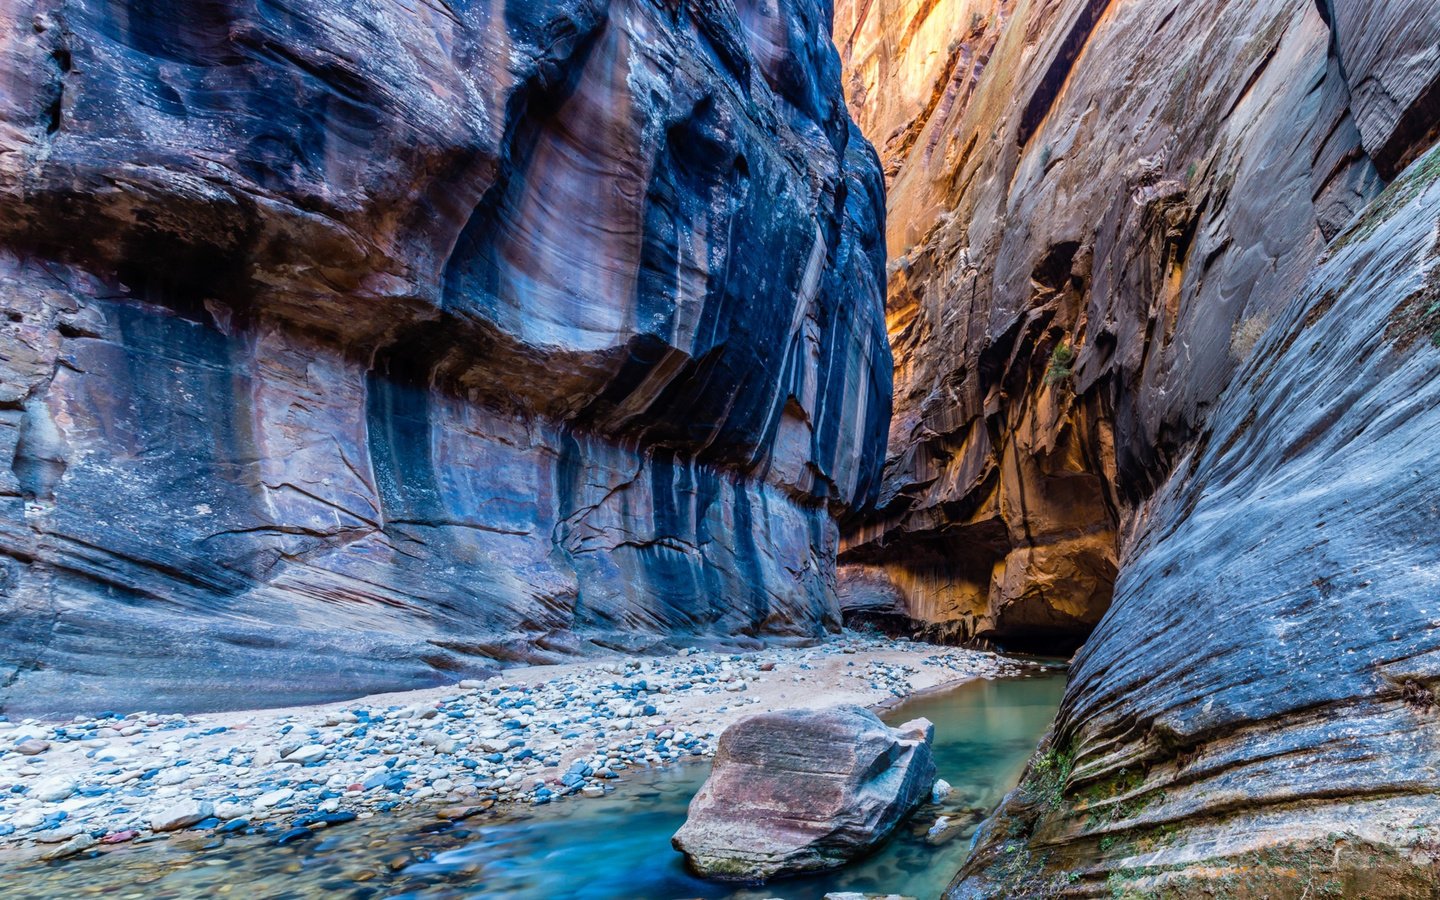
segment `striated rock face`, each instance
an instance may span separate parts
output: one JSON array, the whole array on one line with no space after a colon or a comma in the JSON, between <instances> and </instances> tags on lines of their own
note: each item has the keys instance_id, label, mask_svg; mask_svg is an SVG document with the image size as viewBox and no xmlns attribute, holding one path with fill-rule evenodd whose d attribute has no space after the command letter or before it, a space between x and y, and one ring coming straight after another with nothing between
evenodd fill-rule
<instances>
[{"instance_id":1,"label":"striated rock face","mask_svg":"<svg viewBox=\"0 0 1440 900\"><path fill-rule=\"evenodd\" d=\"M889 203L889 327L896 357L896 408L880 514L852 531L842 545L842 559L871 598L882 581L901 599L894 608L932 631L1022 648L1066 650L1090 632L1112 599L1120 552L1142 505L1170 473L1267 326L1306 280L1328 243L1383 185L1357 125L1344 64L1331 51L1336 40L1316 4L1299 1L1117 4L1095 1L972 4L975 27L945 47L969 63L950 103L916 115L914 150L886 159L894 175ZM857 51L850 64L868 73L873 54L887 59L878 92L888 96L884 72L902 72L946 48L886 38L892 55ZM913 22L892 24L890 34L928 34ZM1422 43L1411 34L1394 38L1406 48Z\"/></svg>"},{"instance_id":2,"label":"striated rock face","mask_svg":"<svg viewBox=\"0 0 1440 900\"><path fill-rule=\"evenodd\" d=\"M1435 41L1436 9L1429 0L1388 0L1378 3L1367 0L1316 0L1334 32L1334 46L1352 90L1355 115L1366 150L1383 176L1390 179L1440 137L1440 45Z\"/></svg>"},{"instance_id":3,"label":"striated rock face","mask_svg":"<svg viewBox=\"0 0 1440 900\"><path fill-rule=\"evenodd\" d=\"M736 722L720 736L712 773L690 804L687 820L671 841L694 871L709 878L750 881L836 868L881 844L915 807L929 798L937 774L931 751L934 729L929 720L917 719L892 730L862 706L843 706L827 709L767 713Z\"/></svg>"},{"instance_id":4,"label":"striated rock face","mask_svg":"<svg viewBox=\"0 0 1440 900\"><path fill-rule=\"evenodd\" d=\"M836 0L833 34L845 65L846 99L858 127L876 143L891 180L915 158L917 166L928 165L943 147L944 128L930 128L931 123L951 120L969 104L1016 0Z\"/></svg>"},{"instance_id":5,"label":"striated rock face","mask_svg":"<svg viewBox=\"0 0 1440 900\"><path fill-rule=\"evenodd\" d=\"M1081 653L1048 747L981 836L978 851L952 892L955 897L1069 895L1212 896L1216 883L1246 886L1252 896L1330 896L1389 898L1429 897L1440 887L1440 799L1433 788L1440 763L1440 613L1434 594L1440 489L1429 451L1440 409L1440 152L1439 148L1412 166L1336 242L1301 291L1286 305L1171 481L1148 504L1108 616Z\"/></svg>"},{"instance_id":6,"label":"striated rock face","mask_svg":"<svg viewBox=\"0 0 1440 900\"><path fill-rule=\"evenodd\" d=\"M0 55L8 74L0 96L0 528L0 706L19 712L287 703L428 683L499 660L539 660L597 645L639 648L669 636L815 636L839 621L834 589L835 520L877 496L892 369L880 312L883 214L880 166L845 114L826 6L818 0L655 5L641 0L387 4L18 0L6 4Z\"/></svg>"},{"instance_id":7,"label":"striated rock face","mask_svg":"<svg viewBox=\"0 0 1440 900\"><path fill-rule=\"evenodd\" d=\"M1103 896L1422 897L1440 890L1440 808L1433 789L1439 760L1440 620L1433 598L1437 492L1428 436L1436 429L1440 323L1439 7L1411 2L1059 2L1015 4L973 91L949 118L925 117L915 144L937 152L891 156L889 324L897 358L897 402L881 514L847 536L842 584L853 609L902 611L930 628L1056 648L1100 622L1078 657L1057 725L1026 777L979 837L977 851L951 890L954 897Z\"/></svg>"}]
</instances>

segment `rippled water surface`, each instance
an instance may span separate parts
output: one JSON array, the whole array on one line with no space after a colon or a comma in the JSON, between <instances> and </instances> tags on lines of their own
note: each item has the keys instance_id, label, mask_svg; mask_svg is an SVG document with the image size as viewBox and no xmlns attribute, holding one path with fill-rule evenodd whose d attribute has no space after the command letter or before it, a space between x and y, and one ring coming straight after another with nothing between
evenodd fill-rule
<instances>
[{"instance_id":1,"label":"rippled water surface","mask_svg":"<svg viewBox=\"0 0 1440 900\"><path fill-rule=\"evenodd\" d=\"M668 840L684 821L687 804L708 773L708 763L633 772L606 798L565 802L489 818L449 824L418 814L379 817L338 827L304 843L277 848L256 838L194 836L131 847L96 858L56 863L0 866L0 897L247 898L510 898L610 900L672 900L694 898L817 900L829 891L891 892L922 898L936 898L963 861L976 824L1012 785L1057 708L1064 684L1062 674L973 683L908 702L884 717L893 724L922 715L935 722L938 773L956 789L942 807L926 806L876 854L842 870L815 877L781 881L750 890L691 878ZM936 842L925 837L930 825L942 814L961 824Z\"/></svg>"}]
</instances>

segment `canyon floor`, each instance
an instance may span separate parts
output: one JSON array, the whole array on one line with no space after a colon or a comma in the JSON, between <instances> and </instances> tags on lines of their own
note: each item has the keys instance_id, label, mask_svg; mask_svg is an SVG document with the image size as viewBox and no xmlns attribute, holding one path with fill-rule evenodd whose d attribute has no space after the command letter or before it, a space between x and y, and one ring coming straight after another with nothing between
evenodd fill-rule
<instances>
[{"instance_id":1,"label":"canyon floor","mask_svg":"<svg viewBox=\"0 0 1440 900\"><path fill-rule=\"evenodd\" d=\"M967 680L1015 675L1023 665L993 654L849 634L816 646L737 654L688 649L674 655L512 669L487 680L308 707L183 716L123 711L67 722L0 722L0 857L56 859L190 831L265 834L282 843L306 839L319 830L415 804L431 804L440 818L463 818L499 804L543 804L569 797L602 796L626 769L712 755L717 736L733 721L761 711L852 703L873 707Z\"/></svg>"}]
</instances>

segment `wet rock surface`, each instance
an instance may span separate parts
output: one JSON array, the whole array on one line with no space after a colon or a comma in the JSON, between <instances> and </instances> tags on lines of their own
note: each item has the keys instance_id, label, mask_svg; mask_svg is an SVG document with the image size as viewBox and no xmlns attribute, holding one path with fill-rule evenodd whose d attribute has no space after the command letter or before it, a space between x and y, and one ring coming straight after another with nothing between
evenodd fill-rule
<instances>
[{"instance_id":1,"label":"wet rock surface","mask_svg":"<svg viewBox=\"0 0 1440 900\"><path fill-rule=\"evenodd\" d=\"M545 662L603 648L634 650L696 635L816 637L840 623L833 590L834 519L876 495L892 375L881 310L883 208L878 162L845 114L825 3L807 0L752 6L576 0L418 4L57 3L4 3L11 30L0 42L8 82L0 107L0 706L11 713L69 714L113 706L176 710L309 702L483 675L495 661Z\"/></svg>"},{"instance_id":2,"label":"wet rock surface","mask_svg":"<svg viewBox=\"0 0 1440 900\"><path fill-rule=\"evenodd\" d=\"M694 871L708 877L739 881L757 881L838 867L870 850L886 839L917 805L929 801L936 771L930 747L934 735L933 724L921 718L893 729L859 706L767 713L737 722L720 735L711 775L691 803L689 817L672 841Z\"/></svg>"}]
</instances>

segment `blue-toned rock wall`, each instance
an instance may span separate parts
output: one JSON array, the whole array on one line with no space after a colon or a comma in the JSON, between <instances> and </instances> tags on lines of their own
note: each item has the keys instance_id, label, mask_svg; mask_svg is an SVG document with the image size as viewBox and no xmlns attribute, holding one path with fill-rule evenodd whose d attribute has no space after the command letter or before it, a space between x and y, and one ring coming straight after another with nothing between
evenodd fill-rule
<instances>
[{"instance_id":1,"label":"blue-toned rock wall","mask_svg":"<svg viewBox=\"0 0 1440 900\"><path fill-rule=\"evenodd\" d=\"M883 319L883 188L877 159L845 113L826 2L436 1L418 4L17 0L6 4L0 119L0 708L28 713L289 703L433 683L503 662L551 660L601 647L637 649L672 641L810 638L835 627L836 522L876 497L890 411L891 363Z\"/></svg>"}]
</instances>

